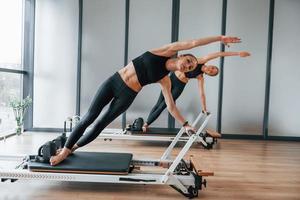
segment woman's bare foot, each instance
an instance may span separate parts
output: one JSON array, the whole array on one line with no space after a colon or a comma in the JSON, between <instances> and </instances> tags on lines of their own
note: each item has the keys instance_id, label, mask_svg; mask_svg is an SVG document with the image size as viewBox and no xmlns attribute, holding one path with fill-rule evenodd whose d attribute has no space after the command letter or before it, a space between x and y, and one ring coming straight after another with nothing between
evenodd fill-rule
<instances>
[{"instance_id":1,"label":"woman's bare foot","mask_svg":"<svg viewBox=\"0 0 300 200\"><path fill-rule=\"evenodd\" d=\"M148 125L149 124L145 123L142 128L143 133L146 133L148 128Z\"/></svg>"},{"instance_id":2,"label":"woman's bare foot","mask_svg":"<svg viewBox=\"0 0 300 200\"><path fill-rule=\"evenodd\" d=\"M51 157L50 160L50 164L53 166L58 164L64 160L72 153L70 149L64 147L57 155Z\"/></svg>"},{"instance_id":3,"label":"woman's bare foot","mask_svg":"<svg viewBox=\"0 0 300 200\"><path fill-rule=\"evenodd\" d=\"M72 153L77 149L80 147L76 144L72 147L71 152ZM57 155L64 149L61 148L56 150L56 155Z\"/></svg>"}]
</instances>

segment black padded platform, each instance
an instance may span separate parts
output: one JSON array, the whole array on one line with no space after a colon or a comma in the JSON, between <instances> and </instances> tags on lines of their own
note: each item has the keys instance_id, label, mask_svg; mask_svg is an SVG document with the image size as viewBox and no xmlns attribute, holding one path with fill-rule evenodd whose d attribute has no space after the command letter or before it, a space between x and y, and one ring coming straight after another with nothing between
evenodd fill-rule
<instances>
[{"instance_id":1,"label":"black padded platform","mask_svg":"<svg viewBox=\"0 0 300 200\"><path fill-rule=\"evenodd\" d=\"M129 131L134 135L149 135L147 136L151 135L164 136L168 136L172 135L172 136L176 135L179 131L181 129L175 128L155 128L151 127L147 129L147 132L143 133L145 132L139 131Z\"/></svg>"},{"instance_id":2,"label":"black padded platform","mask_svg":"<svg viewBox=\"0 0 300 200\"><path fill-rule=\"evenodd\" d=\"M51 166L50 164L46 163L38 163L40 162L29 161L28 167L31 171L42 172L48 172L77 173L100 174L128 174L130 166L130 163L132 159L132 154L126 153L117 153L95 152L76 152L71 155L65 160L61 163L55 166Z\"/></svg>"}]
</instances>

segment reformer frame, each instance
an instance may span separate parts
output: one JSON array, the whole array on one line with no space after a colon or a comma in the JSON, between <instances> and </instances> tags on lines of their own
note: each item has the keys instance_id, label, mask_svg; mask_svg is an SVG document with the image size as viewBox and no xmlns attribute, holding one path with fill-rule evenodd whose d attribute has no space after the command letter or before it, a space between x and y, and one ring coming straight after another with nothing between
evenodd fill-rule
<instances>
[{"instance_id":1,"label":"reformer frame","mask_svg":"<svg viewBox=\"0 0 300 200\"><path fill-rule=\"evenodd\" d=\"M178 134L174 135L175 136L165 135L156 135L158 134L152 135L146 134L142 134L136 135L138 134L133 134L129 131L120 129L104 129L103 132L97 137L103 139L104 141L121 140L125 140L144 141L148 141L167 142L171 142L176 138L177 143L178 142L188 142L189 140L189 136L183 136L184 130L185 129L180 129L180 136L178 137L177 138ZM196 142L203 145L204 147L205 148L210 149L216 141L216 138L213 137L209 135L208 136L202 135L202 138L198 137L197 138L194 142ZM204 114L205 113L201 112L200 113L193 122L192 125L194 127L198 124ZM201 142L201 138L208 142L210 142L210 144L209 145L205 145Z\"/></svg>"},{"instance_id":2,"label":"reformer frame","mask_svg":"<svg viewBox=\"0 0 300 200\"><path fill-rule=\"evenodd\" d=\"M151 132L150 134L144 133L146 134L134 134L130 131L126 130L110 128L105 128L97 138L104 140L102 141L123 140L143 141L160 142L171 142L175 139L176 135L172 135L156 134L151 135ZM217 142L217 138L221 138L221 135L215 131L205 130L205 134L202 134L202 139L208 144L204 146L200 139L196 139L195 142L202 145L205 149L211 149ZM73 126L71 116L64 121L64 132L68 136L72 130ZM203 112L201 110L201 112L196 118L192 124L194 128L199 122L202 116ZM184 136L182 134L178 140L178 142L186 142L189 140L189 136ZM67 128L67 125L68 121L70 126L71 127ZM211 132L215 132L215 134L211 134Z\"/></svg>"},{"instance_id":3,"label":"reformer frame","mask_svg":"<svg viewBox=\"0 0 300 200\"><path fill-rule=\"evenodd\" d=\"M191 135L177 156L172 160L171 155L172 151L184 132L184 128L181 129L163 154L160 159L134 159L130 162L137 168L140 166L155 166L160 167L164 166L168 169L162 173L140 173L135 169L127 175L109 175L87 174L62 173L48 172L31 172L26 166L29 156L22 155L16 156L4 155L0 156L0 160L11 161L19 161L22 163L15 169L0 169L0 177L2 182L8 180L14 182L17 180L38 180L61 181L84 182L118 183L131 184L143 184L166 185L170 186L185 196L190 198L198 196L198 190L202 190L202 185L206 186L206 180L202 177L212 175L214 174L211 172L204 172L196 168L196 165L192 159L189 161L185 161L184 157L192 145L196 140L201 141L205 146L206 144L202 137L203 137L202 132L207 124L211 114L205 114L201 113L194 122L200 120L203 116L205 119L197 132Z\"/></svg>"}]
</instances>

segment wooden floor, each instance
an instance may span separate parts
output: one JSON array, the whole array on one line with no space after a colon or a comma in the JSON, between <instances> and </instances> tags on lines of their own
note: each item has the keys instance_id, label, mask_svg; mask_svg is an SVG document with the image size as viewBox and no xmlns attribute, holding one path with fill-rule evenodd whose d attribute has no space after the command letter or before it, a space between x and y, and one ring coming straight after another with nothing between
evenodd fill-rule
<instances>
[{"instance_id":1,"label":"wooden floor","mask_svg":"<svg viewBox=\"0 0 300 200\"><path fill-rule=\"evenodd\" d=\"M204 190L200 191L198 199L222 199L281 200L300 200L300 142L257 141L237 140L219 140L219 142L215 149L211 150L205 150L201 147L197 145L193 146L189 153L194 155L196 159L201 160L205 168L215 172L215 177L207 177L208 185ZM142 185L103 184L97 183L78 183L35 181L26 181L24 180L13 183L8 182L0 183L0 199L7 200L13 199L20 200L26 199L30 200L37 199L55 200L76 199L88 200L105 199L121 200L126 199L187 199L169 186ZM94 151L127 152L133 152L136 158L150 157L153 158L160 158L168 143L125 141L119 141L105 142L101 140L97 140L81 150ZM55 138L56 134L38 133L26 133L23 135L10 138L5 141L0 141L0 154L35 154L39 146L48 140ZM6 163L0 162L0 167ZM180 147L175 149L178 153Z\"/></svg>"}]
</instances>

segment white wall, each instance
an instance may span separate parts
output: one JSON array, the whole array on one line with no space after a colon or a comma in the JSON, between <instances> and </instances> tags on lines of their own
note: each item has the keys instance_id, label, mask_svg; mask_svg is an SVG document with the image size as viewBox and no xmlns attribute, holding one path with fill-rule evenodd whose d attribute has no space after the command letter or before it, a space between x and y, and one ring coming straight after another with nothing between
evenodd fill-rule
<instances>
[{"instance_id":1,"label":"white wall","mask_svg":"<svg viewBox=\"0 0 300 200\"><path fill-rule=\"evenodd\" d=\"M222 0L210 1L212 0L187 0L185 1L181 1L180 10L179 35L179 40L186 40L207 37L221 34L221 24L222 4ZM202 110L200 102L199 90L197 84L197 80L190 80L182 94L176 103L184 116L191 122L193 121ZM214 128L216 127L218 100L218 92L219 76L215 77L204 76L205 80L205 89L207 100L207 109L213 114L208 125L209 127ZM204 56L211 53L220 51L220 43L216 42L208 45L199 47L188 51L181 52L178 54L187 53L191 53L198 57ZM219 59L215 59L207 64L219 66ZM180 124L176 123L177 128L181 126Z\"/></svg>"},{"instance_id":2,"label":"white wall","mask_svg":"<svg viewBox=\"0 0 300 200\"><path fill-rule=\"evenodd\" d=\"M222 133L239 134L247 134L262 135L265 88L266 66L267 44L268 28L269 0L254 0L250 1L228 0L227 15L226 34L229 35L238 36L242 38L242 43L234 45L225 51L237 51L246 50L251 52L251 57L245 58L233 57L225 58L224 69L224 82L222 120Z\"/></svg>"},{"instance_id":3,"label":"white wall","mask_svg":"<svg viewBox=\"0 0 300 200\"><path fill-rule=\"evenodd\" d=\"M34 65L34 94L33 98L34 102L33 111L33 127L42 127L53 128L62 127L64 119L67 117L75 114L76 102L76 83L78 31L78 2L70 0L47 0L43 1L36 1L35 43Z\"/></svg>"},{"instance_id":4,"label":"white wall","mask_svg":"<svg viewBox=\"0 0 300 200\"><path fill-rule=\"evenodd\" d=\"M300 29L299 23L300 15L300 1L292 0L286 0L284 1L275 1L274 22L272 63L271 72L270 104L269 121L269 135L276 136L300 136L300 116L299 118L300 110L299 102L300 96L300 66L299 62L300 48L300 39L299 41Z\"/></svg>"},{"instance_id":5,"label":"white wall","mask_svg":"<svg viewBox=\"0 0 300 200\"><path fill-rule=\"evenodd\" d=\"M148 50L159 47L163 45L171 42L172 2L171 0L131 0L130 3L129 32L129 46L128 53L129 61L133 59ZM146 119L152 107L153 107L157 100L161 90L159 84L152 84L143 88L127 112L127 122L131 124L134 118L141 117ZM167 114L165 111L153 124L153 126L167 127Z\"/></svg>"},{"instance_id":6,"label":"white wall","mask_svg":"<svg viewBox=\"0 0 300 200\"><path fill-rule=\"evenodd\" d=\"M251 52L251 57L245 58L233 57L225 58L224 69L224 82L222 128L222 133L235 134L251 134L258 135L262 134L266 70L268 32L269 0L254 0L250 1L228 0L226 30L227 35L238 36L242 38L242 43L231 46L227 51L237 51L246 50ZM45 0L36 2L34 98L34 114L33 119L34 127L61 127L65 117L75 114L76 102L76 84L78 17L78 1L64 0ZM269 130L269 136L299 136L299 119L298 115L300 108L296 103L299 98L300 78L300 69L297 58L299 54L299 41L300 29L298 25L300 1L293 0L275 1L275 8L273 50L271 73ZM81 115L86 112L95 93L102 82L115 72L124 66L125 22L125 0L84 0L83 5L82 71L81 76ZM130 0L129 36L129 61L146 51L171 42L172 0ZM179 40L197 38L220 34L221 30L222 0L185 0L180 3ZM140 116L146 118L159 96L160 88L158 84L152 84L143 89L127 112L127 123ZM185 117L192 121L201 110L196 80L191 80L176 103ZM210 128L215 128L216 124L218 101L218 77L205 77L208 110L214 115L209 124ZM202 56L212 52L219 51L219 42L187 51L198 56ZM152 126L167 127L167 112L165 111ZM110 127L121 127L120 116ZM219 58L209 63L219 66Z\"/></svg>"},{"instance_id":7,"label":"white wall","mask_svg":"<svg viewBox=\"0 0 300 200\"><path fill-rule=\"evenodd\" d=\"M83 2L83 21L82 40L81 91L81 115L84 115L89 107L92 100L100 85L108 78L124 66L124 55L125 33L125 0L113 0L115 1L107 0L87 0ZM121 125L121 116L110 125L116 127ZM106 107L102 110L106 110Z\"/></svg>"}]
</instances>

